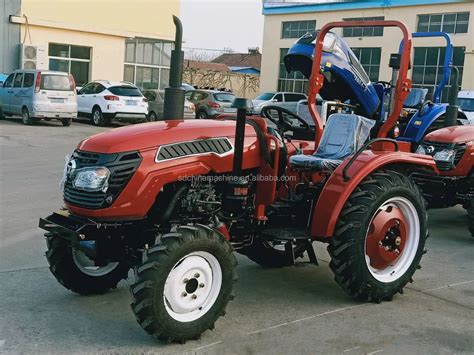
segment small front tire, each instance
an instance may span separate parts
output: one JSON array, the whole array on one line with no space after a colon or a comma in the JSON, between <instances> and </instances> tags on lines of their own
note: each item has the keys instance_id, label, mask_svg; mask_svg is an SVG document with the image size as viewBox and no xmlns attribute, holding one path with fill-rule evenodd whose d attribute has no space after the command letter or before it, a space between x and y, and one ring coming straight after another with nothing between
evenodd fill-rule
<instances>
[{"instance_id":1,"label":"small front tire","mask_svg":"<svg viewBox=\"0 0 474 355\"><path fill-rule=\"evenodd\" d=\"M427 237L427 215L424 200L419 189L407 176L395 171L379 171L370 175L361 182L348 199L339 217L334 235L328 248L331 258L330 267L335 275L335 280L349 295L358 300L378 302L391 299L398 292L402 292L403 288L408 283L419 266L424 250L425 241Z\"/></svg>"},{"instance_id":2,"label":"small front tire","mask_svg":"<svg viewBox=\"0 0 474 355\"><path fill-rule=\"evenodd\" d=\"M201 225L192 226L178 226L175 231L161 236L155 245L145 252L143 264L137 270L136 282L131 286L131 292L133 299L131 306L138 322L145 331L160 340L184 342L189 339L195 339L207 329L213 329L215 321L225 314L226 305L233 297L232 293L233 285L237 278L235 272L236 260L233 254L231 246L220 233L211 228Z\"/></svg>"}]
</instances>

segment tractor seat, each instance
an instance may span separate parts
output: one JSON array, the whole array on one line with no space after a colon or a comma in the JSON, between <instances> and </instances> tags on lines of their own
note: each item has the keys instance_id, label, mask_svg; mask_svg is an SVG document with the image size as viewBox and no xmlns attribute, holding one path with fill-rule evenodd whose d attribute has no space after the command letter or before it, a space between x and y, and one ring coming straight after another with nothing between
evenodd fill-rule
<instances>
[{"instance_id":1,"label":"tractor seat","mask_svg":"<svg viewBox=\"0 0 474 355\"><path fill-rule=\"evenodd\" d=\"M418 108L424 103L426 96L428 92L428 89L420 88L412 88L410 93L407 97L403 105L406 108Z\"/></svg>"},{"instance_id":2,"label":"tractor seat","mask_svg":"<svg viewBox=\"0 0 474 355\"><path fill-rule=\"evenodd\" d=\"M329 117L323 133L321 141L317 150L313 155L305 155L301 154L290 157L290 163L292 168L313 171L330 172L334 171L342 162L345 158L354 153L365 143L369 136L371 128L375 125L375 121L353 114L348 114L336 113Z\"/></svg>"}]
</instances>

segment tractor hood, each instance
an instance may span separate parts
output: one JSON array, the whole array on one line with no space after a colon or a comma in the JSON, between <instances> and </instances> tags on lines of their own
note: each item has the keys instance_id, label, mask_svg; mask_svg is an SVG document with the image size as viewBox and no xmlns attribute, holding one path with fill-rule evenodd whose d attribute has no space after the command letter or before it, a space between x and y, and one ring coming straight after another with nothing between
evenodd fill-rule
<instances>
[{"instance_id":1,"label":"tractor hood","mask_svg":"<svg viewBox=\"0 0 474 355\"><path fill-rule=\"evenodd\" d=\"M84 151L103 153L114 153L139 150L143 150L156 147L165 144L217 137L227 137L231 138L235 136L235 121L225 120L172 120L139 124L109 130L92 136L87 138L80 143L77 148ZM247 137L256 136L255 129L247 124L245 133Z\"/></svg>"},{"instance_id":2,"label":"tractor hood","mask_svg":"<svg viewBox=\"0 0 474 355\"><path fill-rule=\"evenodd\" d=\"M456 126L452 127L448 127L440 129L430 133L425 137L425 141L429 142L440 143L462 143L470 141L474 141L474 126Z\"/></svg>"},{"instance_id":3,"label":"tractor hood","mask_svg":"<svg viewBox=\"0 0 474 355\"><path fill-rule=\"evenodd\" d=\"M357 101L364 112L365 116L370 118L376 111L380 104L380 100L367 74L350 48L342 39L332 32L330 32L325 35L321 60L321 71L325 77L324 84L319 93L324 100L336 100L344 101L349 100ZM302 73L305 77L309 79L312 71L314 48L318 32L314 33L307 33L302 37L289 49L287 54L284 58L285 67L288 72L294 71Z\"/></svg>"}]
</instances>

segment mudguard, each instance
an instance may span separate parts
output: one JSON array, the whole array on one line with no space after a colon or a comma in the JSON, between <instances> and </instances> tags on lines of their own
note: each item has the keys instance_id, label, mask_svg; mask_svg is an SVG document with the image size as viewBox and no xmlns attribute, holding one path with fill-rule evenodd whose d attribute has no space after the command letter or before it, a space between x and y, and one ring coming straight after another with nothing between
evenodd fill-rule
<instances>
[{"instance_id":1,"label":"mudguard","mask_svg":"<svg viewBox=\"0 0 474 355\"><path fill-rule=\"evenodd\" d=\"M415 143L420 143L423 139L431 125L441 116L446 113L447 104L426 104L423 110L417 111L411 118L406 127L402 137L399 137L398 140L403 141Z\"/></svg>"},{"instance_id":2,"label":"mudguard","mask_svg":"<svg viewBox=\"0 0 474 355\"><path fill-rule=\"evenodd\" d=\"M312 239L324 239L332 237L340 214L348 198L363 179L376 170L388 168L392 165L404 166L408 165L412 165L414 169L425 168L438 172L435 162L431 157L427 156L399 151L383 151L367 150L362 152L347 170L347 175L351 178L345 182L343 176L343 171L350 158L346 159L331 175L324 188L313 211L311 219L310 231Z\"/></svg>"}]
</instances>

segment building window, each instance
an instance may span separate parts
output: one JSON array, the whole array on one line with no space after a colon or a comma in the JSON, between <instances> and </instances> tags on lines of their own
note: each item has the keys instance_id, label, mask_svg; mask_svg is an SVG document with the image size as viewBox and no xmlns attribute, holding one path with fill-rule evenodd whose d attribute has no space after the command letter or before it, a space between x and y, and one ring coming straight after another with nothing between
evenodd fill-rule
<instances>
[{"instance_id":1,"label":"building window","mask_svg":"<svg viewBox=\"0 0 474 355\"><path fill-rule=\"evenodd\" d=\"M169 70L171 59L172 43L148 39L143 39L140 38L127 40L125 46L125 55L124 80L133 83L142 89L163 89L168 86L169 78Z\"/></svg>"},{"instance_id":2,"label":"building window","mask_svg":"<svg viewBox=\"0 0 474 355\"><path fill-rule=\"evenodd\" d=\"M79 46L53 43L49 43L48 49L49 63L49 69L59 71L66 72L72 74L77 85L81 86L85 84L89 81L91 54L91 47Z\"/></svg>"},{"instance_id":3,"label":"building window","mask_svg":"<svg viewBox=\"0 0 474 355\"><path fill-rule=\"evenodd\" d=\"M308 89L308 81L301 72L297 71L288 73L286 70L284 63L284 58L288 51L288 48L281 48L280 51L279 72L278 83L278 91L304 93L306 93Z\"/></svg>"},{"instance_id":4,"label":"building window","mask_svg":"<svg viewBox=\"0 0 474 355\"><path fill-rule=\"evenodd\" d=\"M343 30L343 37L372 37L383 36L383 27L344 27ZM348 18L342 19L345 21L380 21L384 20L384 17L363 17L361 18Z\"/></svg>"},{"instance_id":5,"label":"building window","mask_svg":"<svg viewBox=\"0 0 474 355\"><path fill-rule=\"evenodd\" d=\"M352 50L359 61L368 75L371 81L374 82L379 80L380 61L381 55L381 47L371 48L367 48L352 48Z\"/></svg>"},{"instance_id":6,"label":"building window","mask_svg":"<svg viewBox=\"0 0 474 355\"><path fill-rule=\"evenodd\" d=\"M308 32L314 32L316 28L316 20L310 21L296 21L282 22L282 31L281 38L299 38Z\"/></svg>"},{"instance_id":7,"label":"building window","mask_svg":"<svg viewBox=\"0 0 474 355\"><path fill-rule=\"evenodd\" d=\"M433 94L434 89L441 80L443 75L443 65L445 53L445 47L414 47L414 57L412 77L413 86L427 88L430 94ZM459 85L461 85L463 71L465 52L465 47L454 47L453 60L453 65L458 67L460 76ZM442 93L441 98L442 102L447 102L449 93L450 86L452 83L451 81L445 88Z\"/></svg>"},{"instance_id":8,"label":"building window","mask_svg":"<svg viewBox=\"0 0 474 355\"><path fill-rule=\"evenodd\" d=\"M469 18L470 12L462 12L460 13L432 14L418 15L418 19L417 32L427 32L442 31L447 33L451 33L455 34L460 33L467 33L468 31Z\"/></svg>"}]
</instances>

